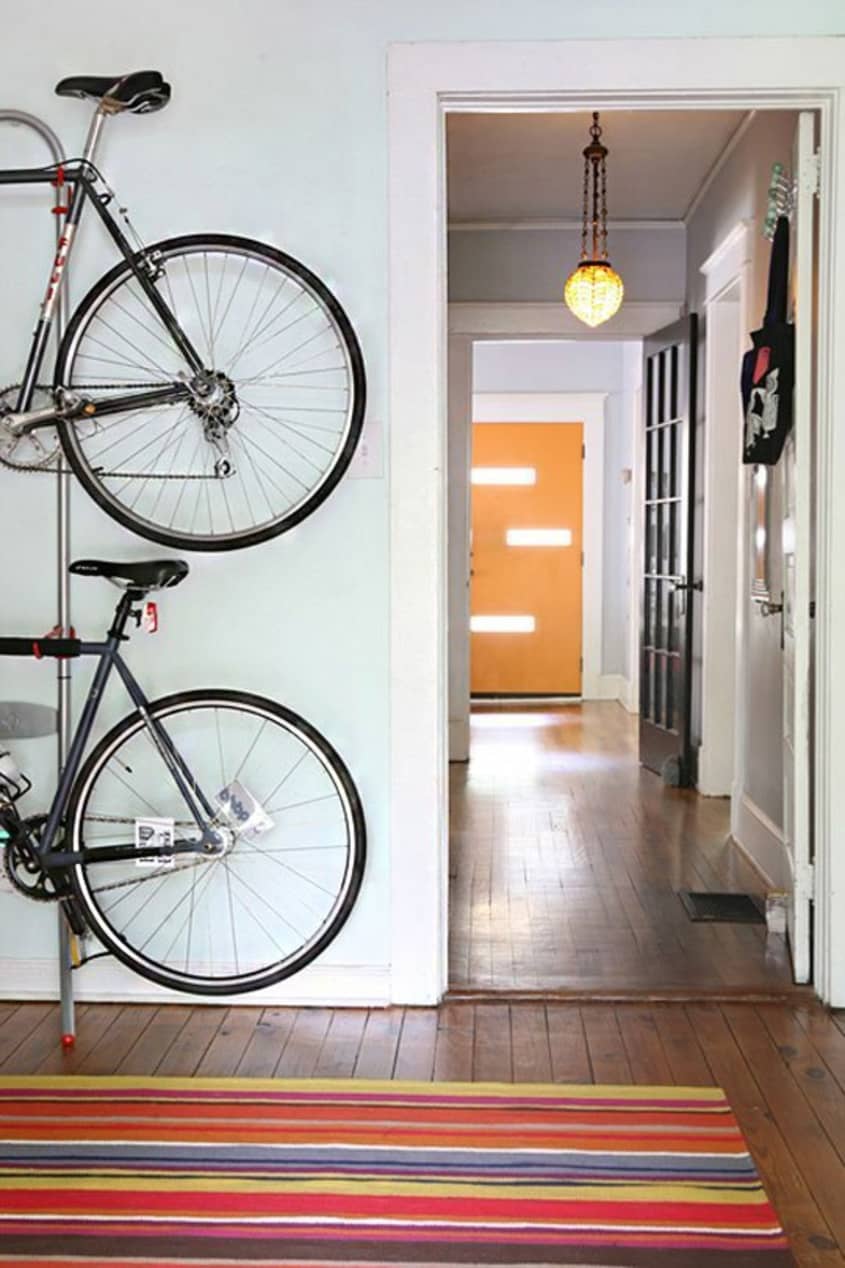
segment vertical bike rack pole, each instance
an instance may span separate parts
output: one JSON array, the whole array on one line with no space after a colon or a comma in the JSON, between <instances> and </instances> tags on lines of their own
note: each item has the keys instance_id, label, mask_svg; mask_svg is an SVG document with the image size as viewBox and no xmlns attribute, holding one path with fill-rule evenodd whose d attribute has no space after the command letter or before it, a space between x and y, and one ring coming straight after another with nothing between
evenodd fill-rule
<instances>
[{"instance_id":1,"label":"vertical bike rack pole","mask_svg":"<svg viewBox=\"0 0 845 1268\"><path fill-rule=\"evenodd\" d=\"M70 596L68 571L70 547L69 473L60 450L57 478L57 580L58 624L63 634L70 629ZM59 961L62 1046L71 1047L75 1040L75 1015L73 994L71 950L68 926L60 909L59 914ZM57 660L57 716L58 770L63 770L69 745L71 722L70 694L71 676L69 660ZM14 109L0 109L0 122L26 127L38 134L49 149L53 162L60 165L66 157L59 139L49 126L35 116ZM60 341L66 325L68 300L66 277L59 295L55 337ZM61 217L56 215L57 244L62 232Z\"/></svg>"}]
</instances>

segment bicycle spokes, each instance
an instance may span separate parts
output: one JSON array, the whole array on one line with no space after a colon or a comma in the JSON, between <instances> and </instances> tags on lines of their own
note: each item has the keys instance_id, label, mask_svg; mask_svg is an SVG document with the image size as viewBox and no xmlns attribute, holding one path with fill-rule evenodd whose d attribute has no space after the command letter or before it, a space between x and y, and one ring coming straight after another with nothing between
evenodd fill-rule
<instances>
[{"instance_id":1,"label":"bicycle spokes","mask_svg":"<svg viewBox=\"0 0 845 1268\"><path fill-rule=\"evenodd\" d=\"M74 454L110 510L139 531L184 545L237 544L279 531L322 495L347 460L360 422L359 368L345 319L305 270L257 244L218 245L188 241L158 252L159 291L206 366L199 374L188 370L136 278L128 270L93 300L70 345L64 376L67 390L86 393L94 402L119 392L143 394L179 382L188 392L185 400L176 404L127 410L107 418L75 421L68 439Z\"/></svg>"}]
</instances>

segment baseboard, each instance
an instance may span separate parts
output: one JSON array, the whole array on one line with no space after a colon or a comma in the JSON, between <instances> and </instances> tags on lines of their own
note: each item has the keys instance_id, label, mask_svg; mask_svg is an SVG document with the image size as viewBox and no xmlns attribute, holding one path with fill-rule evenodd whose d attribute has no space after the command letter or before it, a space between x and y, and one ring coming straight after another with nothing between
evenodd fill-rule
<instances>
[{"instance_id":1,"label":"baseboard","mask_svg":"<svg viewBox=\"0 0 845 1268\"><path fill-rule=\"evenodd\" d=\"M782 831L745 792L734 800L735 813L733 817L732 834L735 842L746 856L771 890L791 892L792 886L791 868Z\"/></svg>"},{"instance_id":2,"label":"baseboard","mask_svg":"<svg viewBox=\"0 0 845 1268\"><path fill-rule=\"evenodd\" d=\"M622 687L618 697L619 701L627 711L632 714L639 714L639 693L638 686L628 679L622 678Z\"/></svg>"},{"instance_id":3,"label":"baseboard","mask_svg":"<svg viewBox=\"0 0 845 1268\"><path fill-rule=\"evenodd\" d=\"M638 712L638 704L632 701L632 691L630 681L622 674L603 674L598 676L590 683L585 682L583 698L587 700L612 700L617 701L629 712Z\"/></svg>"},{"instance_id":4,"label":"baseboard","mask_svg":"<svg viewBox=\"0 0 845 1268\"><path fill-rule=\"evenodd\" d=\"M74 998L79 1002L156 1004L179 1003L275 1006L382 1007L391 1003L391 976L389 967L313 965L283 983L253 993L219 997L195 996L165 989L133 973L112 959L103 959L84 966L73 972ZM35 1001L58 999L58 971L55 959L4 959L0 960L0 979L3 999Z\"/></svg>"}]
</instances>

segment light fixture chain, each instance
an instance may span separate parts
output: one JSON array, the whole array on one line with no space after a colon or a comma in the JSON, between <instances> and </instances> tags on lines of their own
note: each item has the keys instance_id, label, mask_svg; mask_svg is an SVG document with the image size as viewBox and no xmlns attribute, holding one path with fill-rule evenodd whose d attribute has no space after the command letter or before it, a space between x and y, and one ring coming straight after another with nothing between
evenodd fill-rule
<instances>
[{"instance_id":1,"label":"light fixture chain","mask_svg":"<svg viewBox=\"0 0 845 1268\"><path fill-rule=\"evenodd\" d=\"M607 239L608 235L607 226L606 174L606 162L603 156L601 162L601 220L602 232L601 255L601 259L607 259L608 254L607 247Z\"/></svg>"},{"instance_id":2,"label":"light fixture chain","mask_svg":"<svg viewBox=\"0 0 845 1268\"><path fill-rule=\"evenodd\" d=\"M589 159L585 156L584 163L583 186L582 240L581 259L588 260L587 242L588 234L589 206L589 182L590 166Z\"/></svg>"},{"instance_id":3,"label":"light fixture chain","mask_svg":"<svg viewBox=\"0 0 845 1268\"><path fill-rule=\"evenodd\" d=\"M592 159L593 208L592 227L592 259L598 258L599 246L599 241L601 230L599 203L599 157L595 155Z\"/></svg>"}]
</instances>

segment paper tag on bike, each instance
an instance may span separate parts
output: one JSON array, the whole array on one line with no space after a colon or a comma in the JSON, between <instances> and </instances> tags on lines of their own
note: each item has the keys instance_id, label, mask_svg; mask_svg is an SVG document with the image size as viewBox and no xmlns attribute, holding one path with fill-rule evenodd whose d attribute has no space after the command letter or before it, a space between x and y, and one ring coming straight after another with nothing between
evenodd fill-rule
<instances>
[{"instance_id":1,"label":"paper tag on bike","mask_svg":"<svg viewBox=\"0 0 845 1268\"><path fill-rule=\"evenodd\" d=\"M219 808L219 817L237 831L240 836L258 837L273 827L273 821L256 798L238 781L234 781L229 785L223 788L217 795L216 801Z\"/></svg>"},{"instance_id":2,"label":"paper tag on bike","mask_svg":"<svg viewBox=\"0 0 845 1268\"><path fill-rule=\"evenodd\" d=\"M141 626L142 630L147 633L156 633L158 630L158 619L157 604L152 601L146 601L142 607Z\"/></svg>"},{"instance_id":3,"label":"paper tag on bike","mask_svg":"<svg viewBox=\"0 0 845 1268\"><path fill-rule=\"evenodd\" d=\"M152 818L135 819L135 848L139 851L149 850L166 851L174 846L175 823L174 819ZM135 867L150 868L172 867L175 861L174 855L165 853L135 858Z\"/></svg>"}]
</instances>

